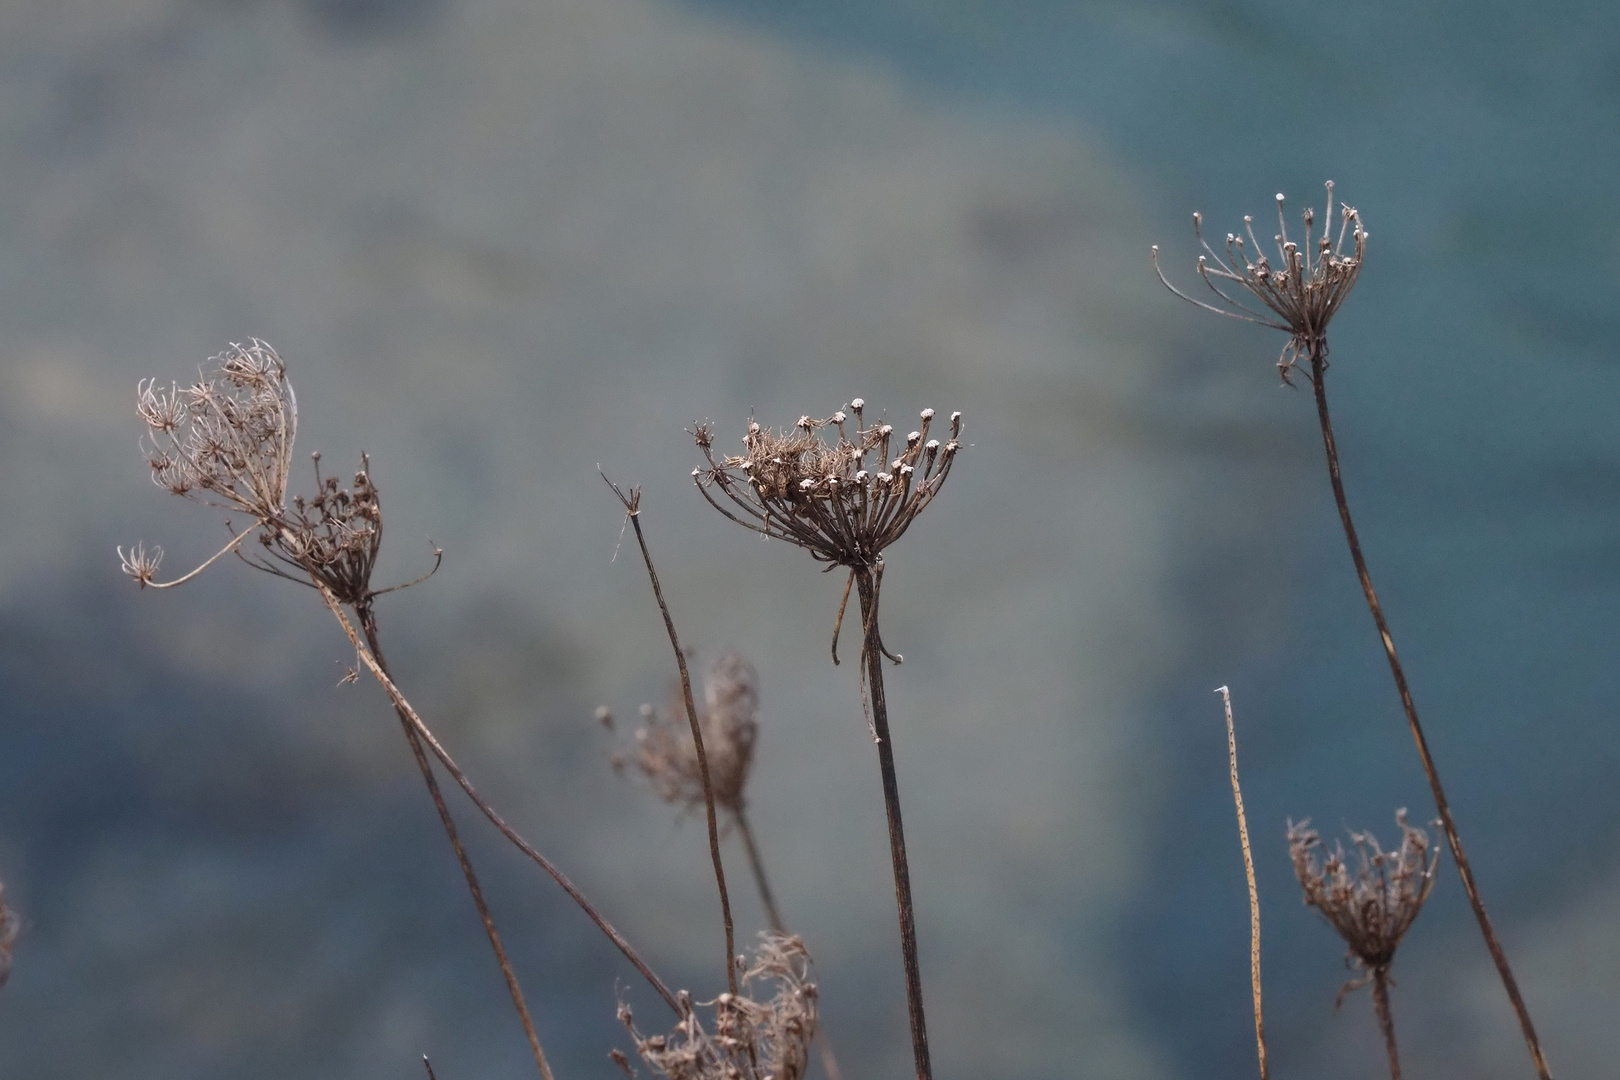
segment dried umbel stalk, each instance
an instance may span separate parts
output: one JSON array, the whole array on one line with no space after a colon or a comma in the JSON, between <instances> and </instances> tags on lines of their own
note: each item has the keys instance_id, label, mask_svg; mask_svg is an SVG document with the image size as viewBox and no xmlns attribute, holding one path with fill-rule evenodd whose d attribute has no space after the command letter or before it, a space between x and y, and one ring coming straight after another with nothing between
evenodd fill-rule
<instances>
[{"instance_id":1,"label":"dried umbel stalk","mask_svg":"<svg viewBox=\"0 0 1620 1080\"><path fill-rule=\"evenodd\" d=\"M817 1026L818 990L811 977L811 960L799 937L763 933L751 965L742 970L737 993L723 993L711 1002L695 1004L684 990L678 994L681 1017L669 1035L645 1035L636 1027L630 1006L621 1003L617 1014L629 1033L638 1054L654 1075L673 1080L798 1080L806 1074L810 1045ZM635 1075L622 1053L611 1055L631 1076ZM756 983L773 992L767 1000L758 995ZM707 1024L699 1009L710 1011Z\"/></svg>"},{"instance_id":2,"label":"dried umbel stalk","mask_svg":"<svg viewBox=\"0 0 1620 1080\"><path fill-rule=\"evenodd\" d=\"M1328 327L1360 275L1368 238L1360 214L1340 203L1337 241L1333 237L1333 185L1327 184L1328 210L1319 235L1313 236L1314 210L1305 210L1303 245L1288 238L1281 194L1277 196L1280 232L1275 236L1280 264L1272 266L1246 217L1244 235L1228 234L1225 260L1202 238L1202 215L1194 214L1194 230L1205 253L1198 259L1198 272L1219 302L1214 305L1181 292L1158 270L1157 247L1153 248L1153 262L1161 281L1176 295L1208 311L1285 331L1289 336L1277 363L1285 385L1301 359L1307 360L1331 486L1350 554L1434 799L1440 823L1484 941L1516 1015L1539 1080L1552 1080L1535 1029L1513 972L1487 912L1428 745L1405 674L1364 557L1345 491L1327 397ZM1250 307L1235 294L1241 289L1260 306ZM1344 246L1347 233L1353 242L1348 253Z\"/></svg>"},{"instance_id":3,"label":"dried umbel stalk","mask_svg":"<svg viewBox=\"0 0 1620 1080\"><path fill-rule=\"evenodd\" d=\"M1426 832L1408 824L1404 808L1394 817L1403 835L1398 849L1386 853L1372 833L1350 832L1356 857L1353 869L1340 843L1328 850L1306 820L1297 824L1290 822L1287 834L1294 870L1303 890L1304 903L1319 910L1347 944L1346 963L1361 974L1343 984L1335 1007L1347 993L1369 984L1385 1040L1392 1080L1400 1080L1400 1069L1389 996L1389 971L1399 945L1420 912L1433 887L1439 857Z\"/></svg>"},{"instance_id":4,"label":"dried umbel stalk","mask_svg":"<svg viewBox=\"0 0 1620 1080\"><path fill-rule=\"evenodd\" d=\"M706 500L725 516L753 531L803 547L816 561L850 570L833 635L833 661L837 663L838 630L851 587L857 589L862 618L861 679L871 729L878 751L895 882L912 1043L918 1080L932 1080L908 865L881 662L883 657L900 662L883 644L878 618L885 552L937 496L961 447L962 413L951 413L947 443L928 436L936 412L923 409L919 427L901 438L887 422L866 425L864 400L857 398L825 420L802 416L789 430L773 431L750 420L743 437L743 454L715 457L711 428L700 424L693 433L709 467L693 470L694 481Z\"/></svg>"},{"instance_id":5,"label":"dried umbel stalk","mask_svg":"<svg viewBox=\"0 0 1620 1080\"><path fill-rule=\"evenodd\" d=\"M698 707L698 717L716 804L734 815L744 808L746 787L758 732L758 704L757 673L741 654L729 653L712 662L705 676L703 704ZM696 750L682 700L678 696L665 707L642 706L643 725L634 732L633 763L648 780L655 794L662 800L686 810L702 807L705 798Z\"/></svg>"},{"instance_id":6,"label":"dried umbel stalk","mask_svg":"<svg viewBox=\"0 0 1620 1080\"><path fill-rule=\"evenodd\" d=\"M8 981L12 966L13 949L20 927L20 919L13 910L6 905L4 885L0 882L0 987Z\"/></svg>"},{"instance_id":7,"label":"dried umbel stalk","mask_svg":"<svg viewBox=\"0 0 1620 1080\"><path fill-rule=\"evenodd\" d=\"M1335 207L1332 181L1326 185L1327 210L1319 233L1313 237L1315 210L1305 209L1303 245L1288 237L1283 194L1276 194L1279 230L1274 239L1279 263L1273 265L1253 231L1253 217L1245 216L1243 233L1227 233L1224 259L1202 236L1202 214L1193 214L1195 234L1205 253L1198 258L1197 272L1219 301L1215 305L1185 294L1166 279L1157 264L1157 245L1153 249L1153 261L1161 281L1176 295L1208 311L1289 332L1290 338L1277 364L1284 383L1301 357L1326 356L1326 327L1352 289L1361 271L1368 235L1356 209L1339 203L1338 240L1333 237ZM1271 314L1256 310L1221 287L1245 291ZM1347 237L1352 241L1349 253L1344 250Z\"/></svg>"}]
</instances>

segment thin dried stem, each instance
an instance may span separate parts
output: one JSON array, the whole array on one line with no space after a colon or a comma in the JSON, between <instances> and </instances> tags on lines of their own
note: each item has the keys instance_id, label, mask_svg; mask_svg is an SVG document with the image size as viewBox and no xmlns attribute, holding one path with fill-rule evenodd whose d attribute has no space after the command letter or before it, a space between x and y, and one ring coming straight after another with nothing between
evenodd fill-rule
<instances>
[{"instance_id":1,"label":"thin dried stem","mask_svg":"<svg viewBox=\"0 0 1620 1080\"><path fill-rule=\"evenodd\" d=\"M924 1011L912 895L891 734L888 721L882 669L883 650L877 620L879 576L864 568L856 568L855 575L865 632L862 653L865 677L870 687L870 704L874 736L878 748L880 769L889 834L907 994L909 1019L917 1080L931 1080L931 1066Z\"/></svg>"},{"instance_id":2,"label":"thin dried stem","mask_svg":"<svg viewBox=\"0 0 1620 1080\"><path fill-rule=\"evenodd\" d=\"M445 832L453 849L482 922L543 1080L553 1080L552 1072L542 1048L519 983L497 930L479 882L420 739L407 714L396 704L395 708L417 765L423 777ZM387 664L381 650L375 613L371 605L367 603L356 607L355 612L370 650L380 668L386 672Z\"/></svg>"},{"instance_id":3,"label":"thin dried stem","mask_svg":"<svg viewBox=\"0 0 1620 1080\"><path fill-rule=\"evenodd\" d=\"M1229 687L1223 686L1216 690L1223 697L1228 743L1230 775L1235 804L1249 897L1251 940L1251 978L1259 1070L1262 1080L1269 1080L1268 1060L1263 1021L1260 940L1260 916L1256 878L1238 771L1235 732Z\"/></svg>"},{"instance_id":4,"label":"thin dried stem","mask_svg":"<svg viewBox=\"0 0 1620 1080\"><path fill-rule=\"evenodd\" d=\"M1368 606L1374 620L1452 855L1483 937L1520 1025L1539 1080L1551 1080L1551 1075L1540 1046L1536 1031L1512 970L1483 903L1419 720L1408 683L1369 573L1346 498L1326 395L1327 344L1324 339L1311 342L1309 355L1312 371L1312 381L1331 485L1350 553Z\"/></svg>"},{"instance_id":5,"label":"thin dried stem","mask_svg":"<svg viewBox=\"0 0 1620 1080\"><path fill-rule=\"evenodd\" d=\"M733 922L720 845L713 783L710 776L698 712L695 705L688 666L644 536L639 517L639 487L627 495L603 473L603 478L621 502L632 525L677 662L684 705L694 744L703 791L710 851L721 907L726 955L725 969L730 993L737 995L736 957Z\"/></svg>"},{"instance_id":6,"label":"thin dried stem","mask_svg":"<svg viewBox=\"0 0 1620 1080\"><path fill-rule=\"evenodd\" d=\"M409 721L413 729L467 795L503 836L544 870L587 915L642 975L672 1010L681 1011L675 996L624 938L579 891L560 869L517 833L481 795L407 700L364 642L343 610L337 598L323 582L317 581L316 586L355 649L357 657L384 689L397 710Z\"/></svg>"},{"instance_id":7,"label":"thin dried stem","mask_svg":"<svg viewBox=\"0 0 1620 1080\"><path fill-rule=\"evenodd\" d=\"M770 927L780 935L788 932L775 902L758 847L745 810L740 806L734 810L734 817Z\"/></svg>"},{"instance_id":8,"label":"thin dried stem","mask_svg":"<svg viewBox=\"0 0 1620 1080\"><path fill-rule=\"evenodd\" d=\"M1389 976L1387 967L1372 972L1372 994L1375 1008L1385 1041L1391 1076L1391 1080L1401 1080L1398 1051L1388 991Z\"/></svg>"}]
</instances>

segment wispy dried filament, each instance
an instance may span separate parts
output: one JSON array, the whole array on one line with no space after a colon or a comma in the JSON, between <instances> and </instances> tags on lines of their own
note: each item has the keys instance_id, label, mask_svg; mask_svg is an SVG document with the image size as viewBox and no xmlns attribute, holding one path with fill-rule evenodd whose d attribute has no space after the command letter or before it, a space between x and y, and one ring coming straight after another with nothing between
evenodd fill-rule
<instances>
[{"instance_id":1,"label":"wispy dried filament","mask_svg":"<svg viewBox=\"0 0 1620 1080\"><path fill-rule=\"evenodd\" d=\"M898 539L938 493L960 447L961 413L951 414L948 442L929 437L935 411L922 410L919 428L901 436L889 423L864 424L864 401L858 398L826 420L802 416L791 428L776 432L751 421L742 439L744 453L715 458L711 428L699 425L694 435L708 462L708 469L694 469L693 478L708 501L729 518L757 532L802 546L819 561L856 568L876 567L884 549ZM716 499L711 489L718 489L730 506Z\"/></svg>"},{"instance_id":2,"label":"wispy dried filament","mask_svg":"<svg viewBox=\"0 0 1620 1080\"><path fill-rule=\"evenodd\" d=\"M1176 295L1208 311L1287 331L1291 336L1277 364L1285 383L1301 355L1310 356L1314 347L1325 354L1327 326L1352 289L1361 271L1368 235L1356 209L1340 204L1337 238L1333 237L1335 207L1332 181L1326 183L1327 209L1319 233L1313 233L1316 212L1308 208L1303 215L1304 235L1302 244L1288 237L1282 193L1276 196L1280 232L1274 236L1278 262L1274 265L1255 235L1252 217L1245 216L1243 233L1227 233L1224 257L1209 245L1202 232L1202 214L1193 214L1195 234L1204 253L1198 257L1197 272L1217 299L1213 304L1183 293L1166 279L1157 262L1157 245L1153 247L1153 262L1161 281ZM1256 310L1232 294L1241 289L1267 310ZM1352 244L1348 253L1344 247L1347 237Z\"/></svg>"},{"instance_id":3,"label":"wispy dried filament","mask_svg":"<svg viewBox=\"0 0 1620 1080\"><path fill-rule=\"evenodd\" d=\"M637 1029L629 1005L620 1004L619 1017L633 1040L636 1052L654 1074L672 1080L798 1080L805 1075L810 1044L817 1026L818 990L812 980L810 956L799 937L763 933L752 964L742 972L738 994L723 993L711 1002L694 1004L685 990L677 994L681 1017L671 1033L646 1036ZM775 988L771 998L762 1000L754 996L756 983ZM613 1057L629 1074L635 1074L621 1054ZM699 1008L711 1012L707 1026Z\"/></svg>"}]
</instances>

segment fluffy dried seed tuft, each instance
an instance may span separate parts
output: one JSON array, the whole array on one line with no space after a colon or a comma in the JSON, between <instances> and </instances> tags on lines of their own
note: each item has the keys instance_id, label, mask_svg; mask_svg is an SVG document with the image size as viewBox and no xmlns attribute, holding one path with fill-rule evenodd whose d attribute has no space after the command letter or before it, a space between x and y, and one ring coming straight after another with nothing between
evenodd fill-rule
<instances>
[{"instance_id":1,"label":"fluffy dried seed tuft","mask_svg":"<svg viewBox=\"0 0 1620 1080\"><path fill-rule=\"evenodd\" d=\"M738 994L723 993L711 1002L695 1004L684 990L677 996L681 1017L670 1034L643 1035L636 1027L631 1009L622 1002L617 1013L634 1043L635 1050L654 1075L673 1080L798 1080L806 1074L809 1047L817 1026L818 990L811 978L811 960L800 937L766 933L761 935L752 965L741 972ZM774 994L766 1001L754 997L756 983L774 984ZM713 1013L706 1027L700 1007ZM615 1058L632 1075L628 1063ZM738 967L743 968L744 957L737 957Z\"/></svg>"},{"instance_id":2,"label":"fluffy dried seed tuft","mask_svg":"<svg viewBox=\"0 0 1620 1080\"><path fill-rule=\"evenodd\" d=\"M740 654L730 652L711 663L704 680L704 697L697 710L716 804L736 814L742 810L758 729L758 679L754 667ZM634 761L660 799L688 810L704 806L703 786L696 751L682 701L678 692L664 709L643 708L646 723L635 732Z\"/></svg>"},{"instance_id":3,"label":"fluffy dried seed tuft","mask_svg":"<svg viewBox=\"0 0 1620 1080\"><path fill-rule=\"evenodd\" d=\"M20 920L14 911L6 905L4 885L0 883L0 986L4 985L9 977L12 966L13 948L20 929Z\"/></svg>"}]
</instances>

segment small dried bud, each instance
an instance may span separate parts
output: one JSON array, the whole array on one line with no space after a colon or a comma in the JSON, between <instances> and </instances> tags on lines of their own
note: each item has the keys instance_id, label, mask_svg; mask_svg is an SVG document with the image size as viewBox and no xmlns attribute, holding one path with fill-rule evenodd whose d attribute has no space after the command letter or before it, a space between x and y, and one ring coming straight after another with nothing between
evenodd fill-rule
<instances>
[{"instance_id":1,"label":"small dried bud","mask_svg":"<svg viewBox=\"0 0 1620 1080\"><path fill-rule=\"evenodd\" d=\"M120 561L122 572L134 580L143 588L154 581L163 559L163 548L155 546L149 554L142 543L136 543L127 555L121 547L116 548Z\"/></svg>"}]
</instances>

